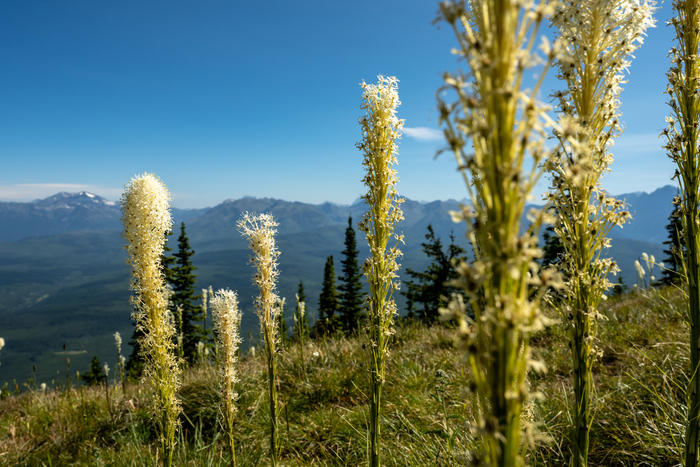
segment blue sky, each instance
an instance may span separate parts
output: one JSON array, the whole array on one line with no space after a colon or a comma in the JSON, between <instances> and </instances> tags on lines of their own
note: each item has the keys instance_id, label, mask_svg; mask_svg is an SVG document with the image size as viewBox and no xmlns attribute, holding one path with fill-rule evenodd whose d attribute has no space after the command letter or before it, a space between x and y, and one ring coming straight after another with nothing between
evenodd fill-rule
<instances>
[{"instance_id":1,"label":"blue sky","mask_svg":"<svg viewBox=\"0 0 700 467\"><path fill-rule=\"evenodd\" d=\"M449 51L456 43L449 28L433 25L438 2L421 0L285 1L122 1L118 2L5 0L0 3L0 87L4 92L0 104L0 201L27 201L63 191L90 191L115 200L134 173L157 173L172 192L176 208L204 207L248 195L314 203L330 201L348 205L363 193L361 155L354 145L360 138L360 81L374 82L378 74L398 77L401 103L397 115L407 121L399 152L399 193L417 201L465 197L465 189L449 153L434 161L435 150L440 147L435 96L443 72L459 66ZM603 182L611 193L650 191L669 183L674 168L657 139L668 113L663 92L673 31L664 24L670 16L670 1L657 12L657 24L636 54L621 100L626 133L615 144L612 171ZM560 87L551 72L545 89Z\"/></svg>"}]
</instances>

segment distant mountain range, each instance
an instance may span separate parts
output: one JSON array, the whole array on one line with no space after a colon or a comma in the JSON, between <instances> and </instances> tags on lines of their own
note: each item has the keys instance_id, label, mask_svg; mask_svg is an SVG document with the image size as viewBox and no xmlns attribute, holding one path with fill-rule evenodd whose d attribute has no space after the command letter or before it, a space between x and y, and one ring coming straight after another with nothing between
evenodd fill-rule
<instances>
[{"instance_id":1,"label":"distant mountain range","mask_svg":"<svg viewBox=\"0 0 700 467\"><path fill-rule=\"evenodd\" d=\"M0 353L0 383L14 379L25 381L31 374L32 364L36 364L39 378L49 383L59 369L64 375L65 355L59 352L65 343L68 350L79 352L71 356L71 368L85 372L93 355L98 355L112 366L115 352L111 335L118 330L127 343L131 335L128 276L120 233L118 204L91 193L60 193L31 203L0 203L0 335L7 343ZM345 230L351 215L355 225L365 211L362 202L346 206L329 203L317 205L264 198L244 198L224 202L212 208L185 210L173 209L174 231L171 243L176 241L180 222L186 222L187 232L196 253L192 260L197 268L198 289L211 285L216 289L227 287L238 291L244 313L243 334L257 335L257 320L252 311L252 299L256 292L252 284L248 250L234 224L243 212L271 212L280 224L277 239L281 253L279 291L290 304L300 280L306 287L308 311L313 317L316 313L324 263L328 255L334 255L338 273ZM634 261L643 251L663 259L661 243L667 239L665 228L676 189L668 185L651 193L635 193L618 196L629 203L634 219L628 226L612 231L613 246L608 254L618 260L628 284L634 283ZM423 270L428 264L421 247L429 222L446 244L452 231L458 243L466 247L465 226L452 223L449 211L459 209L459 203L455 200L424 202L407 200L402 206L405 218L398 228L406 237L400 273L406 269ZM361 259L369 254L360 232L357 236ZM398 305L403 307L403 296L398 296ZM127 355L132 351L127 346L122 352Z\"/></svg>"},{"instance_id":2,"label":"distant mountain range","mask_svg":"<svg viewBox=\"0 0 700 467\"><path fill-rule=\"evenodd\" d=\"M357 220L364 212L364 203L358 203L345 206L328 202L318 205L264 198L247 197L237 200L230 199L212 208L182 210L176 208L172 210L175 227L185 220L192 240L202 242L240 237L234 224L243 212L271 212L280 223L279 234L288 234L337 225L345 225L350 214ZM118 204L88 192L72 193L61 192L45 199L26 203L0 202L0 242L13 242L27 237L42 236L81 231L119 230L120 214ZM667 235L665 229L671 209L670 201L678 190L670 185L658 189L651 193L640 192L619 195L617 198L627 200L634 220L622 228L615 228L610 236L662 244ZM454 200L426 202L408 200L402 206L406 219L401 225L402 230L423 229L431 222L437 231L448 231L455 227L447 212L458 208L459 203Z\"/></svg>"}]
</instances>

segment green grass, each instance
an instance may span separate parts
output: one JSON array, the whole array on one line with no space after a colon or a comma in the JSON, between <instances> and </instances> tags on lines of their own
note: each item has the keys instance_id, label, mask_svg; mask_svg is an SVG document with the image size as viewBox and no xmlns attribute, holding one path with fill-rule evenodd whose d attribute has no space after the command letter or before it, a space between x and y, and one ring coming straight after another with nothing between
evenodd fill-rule
<instances>
[{"instance_id":1,"label":"green grass","mask_svg":"<svg viewBox=\"0 0 700 467\"><path fill-rule=\"evenodd\" d=\"M671 466L679 464L684 426L688 359L687 328L681 315L685 303L680 292L664 288L660 293L632 294L604 303L602 311L609 319L601 323L599 346L605 351L601 360L594 365L593 424L590 455L590 466ZM110 385L111 407L107 405L104 388L83 388L71 391L28 392L0 401L0 465L43 466L99 465L128 466L155 465L157 442L145 405L149 387L131 383L125 395ZM384 466L443 466L466 465L469 451L475 445L468 426L471 415L466 389L470 380L460 351L453 345L452 330L443 326L430 327L404 323L398 328L388 363L382 417L382 454ZM305 371L301 371L298 351L290 346L280 354L279 373L281 410L281 466L340 466L365 464L368 425L367 380L362 338L326 338L308 345ZM568 335L556 324L533 338L533 349L550 370L543 376L530 375L530 385L544 393L545 399L532 405L526 412L552 441L538 445L528 456L528 466L560 466L568 464L572 397ZM174 465L225 466L228 459L218 420L217 379L212 365L186 370L181 395L184 412ZM270 430L265 365L262 351L256 357L244 356L240 363L240 398L235 440L239 466L266 465ZM442 381L436 377L437 369L445 372L449 379Z\"/></svg>"}]
</instances>

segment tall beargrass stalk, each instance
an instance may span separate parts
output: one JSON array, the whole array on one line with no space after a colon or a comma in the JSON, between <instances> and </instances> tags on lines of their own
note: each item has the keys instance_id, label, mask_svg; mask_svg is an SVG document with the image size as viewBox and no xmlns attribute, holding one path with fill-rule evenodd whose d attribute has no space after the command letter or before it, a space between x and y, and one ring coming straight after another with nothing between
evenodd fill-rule
<instances>
[{"instance_id":1,"label":"tall beargrass stalk","mask_svg":"<svg viewBox=\"0 0 700 467\"><path fill-rule=\"evenodd\" d=\"M235 384L239 381L236 368L239 348L242 341L240 334L241 313L238 308L238 300L235 292L228 290L219 290L216 295L210 297L210 301L216 335L217 352L220 357L219 374L221 381L221 392L223 404L222 411L230 454L230 466L234 467L236 463L234 440L234 425L238 395L234 389Z\"/></svg>"},{"instance_id":2,"label":"tall beargrass stalk","mask_svg":"<svg viewBox=\"0 0 700 467\"><path fill-rule=\"evenodd\" d=\"M306 305L304 301L299 301L299 294L296 294L297 310L293 316L295 324L295 333L298 340L300 356L301 368L305 369L304 352L304 347L306 343L307 326L306 323L305 309ZM281 309L282 309L284 301L282 301Z\"/></svg>"},{"instance_id":3,"label":"tall beargrass stalk","mask_svg":"<svg viewBox=\"0 0 700 467\"><path fill-rule=\"evenodd\" d=\"M122 341L119 331L114 334L116 349L117 347L117 370L118 370L122 388L122 393L125 397L126 393L126 383L124 370L125 360L121 353L121 347Z\"/></svg>"},{"instance_id":4,"label":"tall beargrass stalk","mask_svg":"<svg viewBox=\"0 0 700 467\"><path fill-rule=\"evenodd\" d=\"M553 6L519 1L485 0L479 2L449 1L440 4L440 18L451 26L460 46L453 52L467 62L468 72L444 73L445 86L438 91L438 103L449 149L454 153L471 202L452 216L457 221L466 221L468 235L474 248L475 260L473 264L462 262L456 265L459 277L455 282L467 297L457 294L441 312L444 319L456 318L459 323L458 334L468 359L472 380L472 409L475 413L474 436L481 435L482 442L473 453L475 464L504 467L524 466L524 453L534 440L533 430L528 427L523 443L523 408L530 398L526 375L529 367L542 368L542 363L531 360L530 335L547 323L538 305L547 287L562 284L556 273L550 270L541 271L534 260L543 254L537 246L537 233L544 219L545 211L532 211L529 216L533 224L521 234L525 206L543 170L541 166L551 154L545 145L547 137L547 107L536 100L546 70L558 54L559 45L552 46L544 39L540 47L546 59L539 78L526 90L523 83L542 60L534 49L539 27L553 11ZM456 102L446 103L440 95L455 96ZM470 304L474 319L466 312Z\"/></svg>"},{"instance_id":5,"label":"tall beargrass stalk","mask_svg":"<svg viewBox=\"0 0 700 467\"><path fill-rule=\"evenodd\" d=\"M607 278L610 273L615 274L620 270L611 258L601 258L602 251L610 246L609 232L614 226L623 224L631 217L624 204L608 195L601 187L601 177L610 170L612 140L621 133L619 99L625 71L629 68L632 52L640 46L646 29L653 26L654 1L641 0L583 0L561 3L551 20L557 31L556 35L567 44L561 57L557 60L558 78L566 83L566 90L554 92L553 98L558 99L561 131L554 131L559 143L557 154L545 165L552 178L551 192L546 195L555 211L555 230L566 250L561 263L568 279L567 298L560 306L571 341L575 403L573 407L573 467L588 466L589 435L593 419L591 413L592 365L601 352L596 343L599 304L605 293L612 285Z\"/></svg>"},{"instance_id":6,"label":"tall beargrass stalk","mask_svg":"<svg viewBox=\"0 0 700 467\"><path fill-rule=\"evenodd\" d=\"M673 200L678 207L686 248L683 258L684 271L688 286L688 321L690 325L690 379L687 390L688 404L687 426L685 437L684 466L697 467L700 436L700 223L697 218L700 207L700 150L699 145L700 95L698 91L700 76L700 3L696 0L673 0L674 15L669 22L675 29L677 45L670 50L671 66L667 74L669 82L666 91L670 97L671 116L666 118L668 126L662 133L667 139L666 149L670 158L679 166L673 177L678 179L681 194Z\"/></svg>"},{"instance_id":7,"label":"tall beargrass stalk","mask_svg":"<svg viewBox=\"0 0 700 467\"><path fill-rule=\"evenodd\" d=\"M276 246L274 235L278 224L270 214L261 214L254 216L246 212L238 221L237 226L242 235L249 239L249 247L254 254L250 262L257 268L253 283L259 288L259 295L255 301L255 306L260 322L262 336L263 335L269 382L270 422L270 457L272 467L276 466L278 462L278 399L276 382L277 374L277 351L280 340L279 335L279 307L277 306L276 281L279 274L277 259L280 254Z\"/></svg>"},{"instance_id":8,"label":"tall beargrass stalk","mask_svg":"<svg viewBox=\"0 0 700 467\"><path fill-rule=\"evenodd\" d=\"M132 178L127 184L120 200L122 229L121 236L127 242L125 248L128 254L127 263L132 267L130 288L135 292L131 299L135 310L132 315L137 327L144 335L141 345L145 362L144 378L154 388L155 396L150 406L155 419L163 464L169 467L172 463L180 406L176 396L180 383L181 370L174 348L175 329L167 316L168 301L164 279L160 263L166 235L172 226L170 210L170 195L163 182L151 173Z\"/></svg>"},{"instance_id":9,"label":"tall beargrass stalk","mask_svg":"<svg viewBox=\"0 0 700 467\"><path fill-rule=\"evenodd\" d=\"M370 401L369 466L376 467L380 466L380 419L382 387L385 381L385 369L389 343L393 332L393 319L397 312L392 293L400 287L396 272L399 267L396 261L402 254L398 247L399 242L403 242L403 236L394 233L397 223L404 218L399 205L405 201L397 195L396 185L398 181L397 172L392 166L397 164L398 147L395 141L400 138L403 121L395 116L399 102L396 77L380 77L377 85L362 83L363 103L360 108L367 112L360 120L364 140L356 145L363 153L363 162L366 172L363 182L368 189L368 193L362 196L368 208L358 227L365 232L371 255L364 261L363 269L370 291L367 304L369 343ZM388 245L393 239L393 246Z\"/></svg>"}]
</instances>

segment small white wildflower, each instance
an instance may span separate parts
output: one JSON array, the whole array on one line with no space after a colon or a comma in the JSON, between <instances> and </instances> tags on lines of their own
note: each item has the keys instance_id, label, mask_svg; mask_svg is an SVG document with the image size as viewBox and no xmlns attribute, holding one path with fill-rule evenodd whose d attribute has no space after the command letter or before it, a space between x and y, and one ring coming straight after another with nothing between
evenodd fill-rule
<instances>
[{"instance_id":1,"label":"small white wildflower","mask_svg":"<svg viewBox=\"0 0 700 467\"><path fill-rule=\"evenodd\" d=\"M254 358L256 355L256 350L255 346L251 346L249 349L249 355Z\"/></svg>"},{"instance_id":2,"label":"small white wildflower","mask_svg":"<svg viewBox=\"0 0 700 467\"><path fill-rule=\"evenodd\" d=\"M45 391L47 386L46 383L42 382L40 386L41 391L43 392Z\"/></svg>"},{"instance_id":3,"label":"small white wildflower","mask_svg":"<svg viewBox=\"0 0 700 467\"><path fill-rule=\"evenodd\" d=\"M110 369L107 363L105 363L103 367L103 368L106 378L109 374Z\"/></svg>"},{"instance_id":4,"label":"small white wildflower","mask_svg":"<svg viewBox=\"0 0 700 467\"><path fill-rule=\"evenodd\" d=\"M5 342L4 338L0 338L0 350L5 346Z\"/></svg>"},{"instance_id":5,"label":"small white wildflower","mask_svg":"<svg viewBox=\"0 0 700 467\"><path fill-rule=\"evenodd\" d=\"M315 357L319 357L320 355L318 351L314 351L312 355Z\"/></svg>"}]
</instances>

